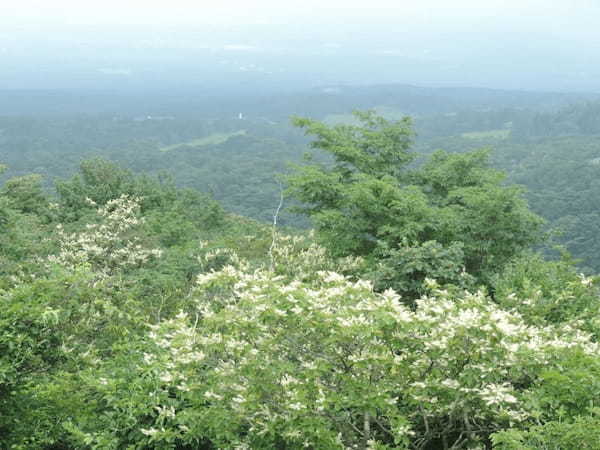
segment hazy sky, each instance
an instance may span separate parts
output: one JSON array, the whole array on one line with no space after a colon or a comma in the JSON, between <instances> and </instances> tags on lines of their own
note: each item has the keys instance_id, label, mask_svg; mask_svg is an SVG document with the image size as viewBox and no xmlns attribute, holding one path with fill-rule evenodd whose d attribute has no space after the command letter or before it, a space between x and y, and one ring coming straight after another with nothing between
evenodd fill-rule
<instances>
[{"instance_id":1,"label":"hazy sky","mask_svg":"<svg viewBox=\"0 0 600 450\"><path fill-rule=\"evenodd\" d=\"M291 86L299 80L308 84L396 82L414 84L459 85L531 89L600 90L600 0L203 0L0 0L0 88L103 86L115 84L157 82L187 83L193 80L221 79L225 75L237 74L236 80L259 77L267 84L285 78Z\"/></svg>"},{"instance_id":2,"label":"hazy sky","mask_svg":"<svg viewBox=\"0 0 600 450\"><path fill-rule=\"evenodd\" d=\"M500 25L521 27L524 23L536 28L566 27L573 32L580 32L582 27L597 27L600 16L600 2L596 0L376 0L217 0L115 0L93 1L69 0L3 0L0 4L0 22L5 26L33 27L43 25L106 25L111 24L164 25L245 24L256 23L345 22L349 20L395 22L400 25L420 26L445 24L462 26L466 23L477 25Z\"/></svg>"}]
</instances>

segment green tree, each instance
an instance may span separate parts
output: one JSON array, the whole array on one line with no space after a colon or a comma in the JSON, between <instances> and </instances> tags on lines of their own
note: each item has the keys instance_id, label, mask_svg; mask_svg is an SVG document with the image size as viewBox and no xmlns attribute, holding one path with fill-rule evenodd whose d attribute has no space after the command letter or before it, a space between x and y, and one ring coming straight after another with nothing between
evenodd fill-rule
<instances>
[{"instance_id":1,"label":"green tree","mask_svg":"<svg viewBox=\"0 0 600 450\"><path fill-rule=\"evenodd\" d=\"M305 118L295 118L293 123L315 138L310 146L330 153L334 159L332 164L311 164L295 167L296 171L286 178L289 185L288 193L302 202L300 211L310 216L322 242L339 255L360 255L380 264L397 264L399 249L419 248L427 242L430 249L439 244L444 249L452 249L447 278L455 278L463 267L479 281L487 284L489 277L515 255L540 239L542 220L530 211L518 187L503 185L504 174L488 167L489 152L482 150L460 154L449 154L439 150L423 164L416 167L414 162L418 155L410 150L413 134L410 118L390 122L372 112L354 112L360 125L341 125L329 126L321 122ZM428 257L421 270L398 271L396 280L388 280L387 286L415 285L429 275L427 268L437 264ZM444 265L448 263L448 252L439 251L445 257Z\"/></svg>"},{"instance_id":2,"label":"green tree","mask_svg":"<svg viewBox=\"0 0 600 450\"><path fill-rule=\"evenodd\" d=\"M217 225L223 218L224 212L220 205L207 194L191 190L178 189L173 180L168 174L162 173L157 176L137 175L113 162L102 158L92 158L81 162L79 173L69 179L56 181L56 186L61 206L60 210L63 221L70 222L78 220L93 209L91 204L103 205L124 195L139 198L141 210L144 214L149 211L164 213L169 210L184 216L184 220L189 220L204 227Z\"/></svg>"},{"instance_id":3,"label":"green tree","mask_svg":"<svg viewBox=\"0 0 600 450\"><path fill-rule=\"evenodd\" d=\"M23 213L27 213L41 215L47 213L48 202L44 193L42 186L42 177L37 174L30 174L24 176L12 178L6 181L5 185L0 192L1 195L5 196L12 208Z\"/></svg>"}]
</instances>

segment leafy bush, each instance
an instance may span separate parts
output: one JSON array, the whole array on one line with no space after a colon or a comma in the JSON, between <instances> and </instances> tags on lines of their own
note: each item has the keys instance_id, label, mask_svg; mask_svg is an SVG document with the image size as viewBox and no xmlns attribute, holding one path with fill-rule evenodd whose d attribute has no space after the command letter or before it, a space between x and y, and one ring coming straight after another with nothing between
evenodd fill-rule
<instances>
[{"instance_id":1,"label":"leafy bush","mask_svg":"<svg viewBox=\"0 0 600 450\"><path fill-rule=\"evenodd\" d=\"M592 415L580 416L568 421L554 421L532 427L526 430L513 429L496 433L491 437L495 448L502 450L536 450L540 449L549 450L584 449L595 449L600 448L600 420L598 416L599 410L595 409Z\"/></svg>"},{"instance_id":2,"label":"leafy bush","mask_svg":"<svg viewBox=\"0 0 600 450\"><path fill-rule=\"evenodd\" d=\"M118 448L129 445L161 447L210 445L220 448L355 448L434 448L483 444L490 434L539 415L539 410L528 401L536 381L573 350L589 358L598 357L598 347L588 336L570 328L540 328L527 325L520 316L503 310L481 293L450 294L429 280L430 294L417 301L415 312L400 304L396 292L374 293L370 282L351 280L335 272L318 271L312 279L299 282L266 270L249 271L245 261L233 257L233 264L199 276L195 295L197 311L156 323L130 359L126 371L119 369L118 362L107 362L100 371L81 378L101 407L92 420L73 421L68 427L77 444Z\"/></svg>"},{"instance_id":3,"label":"leafy bush","mask_svg":"<svg viewBox=\"0 0 600 450\"><path fill-rule=\"evenodd\" d=\"M372 271L367 276L373 280L377 289L391 288L406 295L408 299L417 299L428 290L424 282L427 278L435 279L437 283L463 288L474 287L475 279L465 271L463 244L459 242L453 243L446 247L435 241L428 241L421 244L410 245L406 240L395 248L389 248L382 244L380 249L376 251L378 263Z\"/></svg>"},{"instance_id":4,"label":"leafy bush","mask_svg":"<svg viewBox=\"0 0 600 450\"><path fill-rule=\"evenodd\" d=\"M596 277L587 277L582 274L578 273L572 261L564 258L558 261L546 261L539 254L525 253L506 267L504 271L497 276L494 285L495 298L504 308L517 310L530 323L537 325L567 323L571 323L599 336L600 330L600 303Z\"/></svg>"}]
</instances>

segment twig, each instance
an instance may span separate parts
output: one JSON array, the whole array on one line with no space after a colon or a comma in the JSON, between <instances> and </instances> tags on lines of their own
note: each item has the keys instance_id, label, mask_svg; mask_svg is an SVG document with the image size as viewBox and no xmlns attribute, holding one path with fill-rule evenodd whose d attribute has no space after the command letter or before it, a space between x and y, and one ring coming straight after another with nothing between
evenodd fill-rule
<instances>
[{"instance_id":1,"label":"twig","mask_svg":"<svg viewBox=\"0 0 600 450\"><path fill-rule=\"evenodd\" d=\"M280 195L280 199L279 204L277 208L273 217L272 237L272 241L271 245L269 249L270 267L270 271L273 272L274 268L274 262L273 251L275 247L276 243L277 223L279 213L283 205L284 196L283 195L283 189L281 181L279 181Z\"/></svg>"}]
</instances>

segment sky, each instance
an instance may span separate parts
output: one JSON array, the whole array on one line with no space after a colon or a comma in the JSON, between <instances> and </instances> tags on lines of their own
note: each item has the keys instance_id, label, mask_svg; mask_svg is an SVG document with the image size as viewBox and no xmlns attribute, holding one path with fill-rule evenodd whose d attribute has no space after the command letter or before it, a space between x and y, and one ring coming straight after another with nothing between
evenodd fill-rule
<instances>
[{"instance_id":1,"label":"sky","mask_svg":"<svg viewBox=\"0 0 600 450\"><path fill-rule=\"evenodd\" d=\"M461 26L467 23L525 26L544 28L562 25L575 32L580 31L581 25L594 27L599 17L600 3L596 0L424 0L287 0L221 0L217 1L195 0L115 0L93 1L69 0L4 0L0 5L0 23L13 27L88 25L100 26L115 25L222 25L308 23L343 23L349 21L380 22L414 26L441 25L450 27Z\"/></svg>"},{"instance_id":2,"label":"sky","mask_svg":"<svg viewBox=\"0 0 600 450\"><path fill-rule=\"evenodd\" d=\"M112 83L170 81L186 84L193 78L203 81L233 77L262 77L265 83L285 79L288 84L303 80L307 84L396 82L420 85L467 85L512 89L589 90L600 91L600 26L600 0L289 0L161 0L106 0L102 1L62 0L1 0L0 5L0 77L0 88L24 88L103 87ZM173 69L166 74L165 65Z\"/></svg>"}]
</instances>

